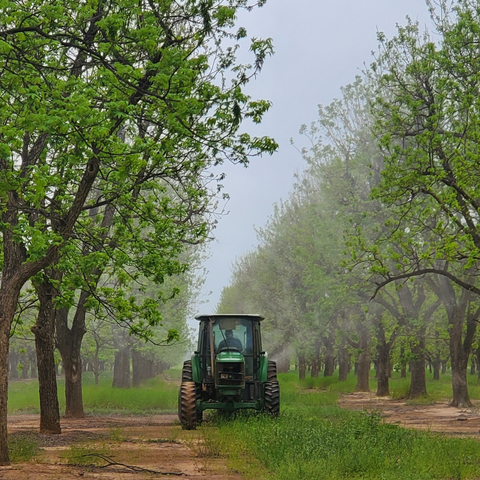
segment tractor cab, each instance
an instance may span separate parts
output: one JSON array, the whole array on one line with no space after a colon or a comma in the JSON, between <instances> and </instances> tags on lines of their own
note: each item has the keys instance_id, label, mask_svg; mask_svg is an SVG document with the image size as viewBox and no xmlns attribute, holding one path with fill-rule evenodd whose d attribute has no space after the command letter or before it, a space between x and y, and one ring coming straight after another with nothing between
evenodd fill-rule
<instances>
[{"instance_id":1,"label":"tractor cab","mask_svg":"<svg viewBox=\"0 0 480 480\"><path fill-rule=\"evenodd\" d=\"M260 329L260 323L263 317L256 315L200 315L195 318L200 321L198 351L205 382L214 381L212 365L216 363L242 362L243 357L244 368L242 372L246 381L256 380L259 374L260 360L262 353Z\"/></svg>"}]
</instances>

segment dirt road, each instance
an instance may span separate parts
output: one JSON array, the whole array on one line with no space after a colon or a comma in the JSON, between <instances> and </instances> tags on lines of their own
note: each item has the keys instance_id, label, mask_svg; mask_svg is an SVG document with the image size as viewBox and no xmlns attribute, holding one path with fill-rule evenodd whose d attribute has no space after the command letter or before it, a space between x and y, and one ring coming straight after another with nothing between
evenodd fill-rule
<instances>
[{"instance_id":1,"label":"dirt road","mask_svg":"<svg viewBox=\"0 0 480 480\"><path fill-rule=\"evenodd\" d=\"M0 480L62 480L79 479L120 480L162 478L225 480L241 480L242 477L234 472L229 472L223 458L211 458L202 444L201 437L198 432L183 431L176 421L176 414L145 417L105 416L99 417L93 416L82 419L61 419L62 435L38 435L39 415L14 415L8 417L8 429L12 439L19 440L33 438L37 440L42 450L38 458L32 462L16 464L9 467L0 467ZM86 464L82 466L72 465L72 462Z\"/></svg>"}]
</instances>

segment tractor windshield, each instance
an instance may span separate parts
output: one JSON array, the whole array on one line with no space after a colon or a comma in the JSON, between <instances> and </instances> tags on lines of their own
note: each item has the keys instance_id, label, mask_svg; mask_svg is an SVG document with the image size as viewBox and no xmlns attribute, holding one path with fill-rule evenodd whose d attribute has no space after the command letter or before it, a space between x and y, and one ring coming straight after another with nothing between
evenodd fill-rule
<instances>
[{"instance_id":1,"label":"tractor windshield","mask_svg":"<svg viewBox=\"0 0 480 480\"><path fill-rule=\"evenodd\" d=\"M248 319L226 317L224 318L217 319L213 326L215 350L217 353L221 350L235 350L246 353L250 349L249 353L253 353L253 334L252 321Z\"/></svg>"}]
</instances>

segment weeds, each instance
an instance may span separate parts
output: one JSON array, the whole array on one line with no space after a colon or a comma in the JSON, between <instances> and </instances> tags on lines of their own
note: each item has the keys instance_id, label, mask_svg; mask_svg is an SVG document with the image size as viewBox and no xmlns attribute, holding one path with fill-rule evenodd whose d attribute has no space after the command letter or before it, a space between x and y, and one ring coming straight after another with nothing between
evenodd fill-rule
<instances>
[{"instance_id":1,"label":"weeds","mask_svg":"<svg viewBox=\"0 0 480 480\"><path fill-rule=\"evenodd\" d=\"M102 456L107 456L111 454L105 445L98 445L83 444L79 445L73 445L63 452L61 456L69 464L83 466L94 465L98 466L104 463Z\"/></svg>"},{"instance_id":2,"label":"weeds","mask_svg":"<svg viewBox=\"0 0 480 480\"><path fill-rule=\"evenodd\" d=\"M111 427L109 433L109 440L113 442L121 442L125 441L126 436L125 435L123 429L118 427Z\"/></svg>"},{"instance_id":3,"label":"weeds","mask_svg":"<svg viewBox=\"0 0 480 480\"><path fill-rule=\"evenodd\" d=\"M413 479L418 480L479 478L480 468L477 460L480 456L480 444L472 439L452 439L417 431L406 430L394 425L383 424L381 416L377 413L365 413L351 412L347 415L338 414L333 418L320 408L315 417L293 412L283 414L276 420L261 416L242 417L219 425L216 434L225 441L218 443L245 476L239 457L255 457L266 470L262 476L255 474L248 478L263 478L309 480L313 478L344 479L362 478L366 479L399 480Z\"/></svg>"},{"instance_id":4,"label":"weeds","mask_svg":"<svg viewBox=\"0 0 480 480\"><path fill-rule=\"evenodd\" d=\"M227 457L230 467L239 471L246 479L271 480L303 480L318 479L341 480L349 479L390 480L463 480L480 478L480 443L473 439L448 438L430 433L403 429L397 425L385 424L380 412L354 412L337 408L336 402L341 392L354 391L355 379L339 384L335 377L307 379L300 382L292 373L280 376L282 412L278 419L272 419L263 415L243 412L230 418L214 416L214 426L201 431L204 436L208 430L209 441L222 451ZM443 394L448 397L448 381L434 383L432 390L436 399ZM397 378L392 383L398 392L408 392L408 380ZM432 402L432 397L416 401L417 403Z\"/></svg>"},{"instance_id":5,"label":"weeds","mask_svg":"<svg viewBox=\"0 0 480 480\"><path fill-rule=\"evenodd\" d=\"M17 433L9 435L8 442L9 456L12 463L26 462L36 457L40 451L39 445L35 435L22 433Z\"/></svg>"}]
</instances>

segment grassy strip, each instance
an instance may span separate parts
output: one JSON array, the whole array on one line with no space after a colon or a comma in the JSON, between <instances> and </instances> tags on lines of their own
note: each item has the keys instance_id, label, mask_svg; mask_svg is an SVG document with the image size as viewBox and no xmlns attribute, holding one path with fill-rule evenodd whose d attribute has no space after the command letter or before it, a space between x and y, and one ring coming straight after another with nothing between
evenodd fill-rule
<instances>
[{"instance_id":1,"label":"grassy strip","mask_svg":"<svg viewBox=\"0 0 480 480\"><path fill-rule=\"evenodd\" d=\"M480 443L473 439L446 438L439 435L403 429L395 425L383 424L379 416L374 414L345 413L319 407L315 416L292 412L283 414L275 420L261 416L241 417L229 422L223 420L215 431L216 438L209 432L209 442L229 458L231 466L241 472L247 478L284 480L339 479L404 480L475 479L480 475ZM265 468L252 470L250 464L252 456Z\"/></svg>"},{"instance_id":2,"label":"grassy strip","mask_svg":"<svg viewBox=\"0 0 480 480\"><path fill-rule=\"evenodd\" d=\"M226 456L231 467L239 471L248 479L279 480L295 479L300 480L321 479L420 480L480 479L480 444L476 439L450 438L441 435L403 429L395 425L384 424L379 414L346 411L335 406L340 394L355 389L355 378L341 384L334 377L309 379L299 382L294 374L280 375L282 391L282 414L278 419L252 414L241 414L232 419L213 416L215 428L208 425L202 428L206 446L212 451ZM434 389L435 397L444 398L448 395L448 382L438 382ZM398 385L408 386L405 380L398 378Z\"/></svg>"},{"instance_id":3,"label":"grassy strip","mask_svg":"<svg viewBox=\"0 0 480 480\"><path fill-rule=\"evenodd\" d=\"M98 387L94 385L92 374L87 372L84 376L83 393L84 408L87 413L94 412L98 414L115 413L138 415L165 412L175 412L177 408L178 385L160 378L150 379L137 388L124 389L112 388L111 383L111 378L101 378ZM30 380L18 382L10 382L9 390L8 413L39 413L38 381ZM64 380L58 379L58 394L61 411L65 408Z\"/></svg>"}]
</instances>

